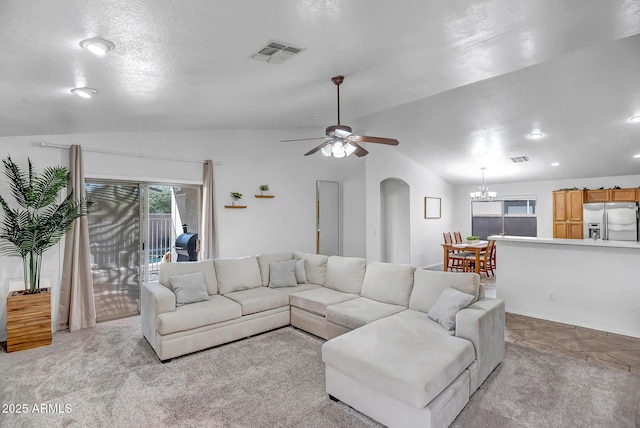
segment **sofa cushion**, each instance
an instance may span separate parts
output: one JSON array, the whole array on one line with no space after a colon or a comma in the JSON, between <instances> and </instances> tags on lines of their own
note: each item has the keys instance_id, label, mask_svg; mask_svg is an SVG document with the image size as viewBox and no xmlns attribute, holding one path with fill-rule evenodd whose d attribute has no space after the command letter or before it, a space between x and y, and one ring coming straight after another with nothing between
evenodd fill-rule
<instances>
[{"instance_id":1,"label":"sofa cushion","mask_svg":"<svg viewBox=\"0 0 640 428\"><path fill-rule=\"evenodd\" d=\"M461 292L475 296L471 303L473 303L477 300L479 291L479 276L474 273L460 273L420 270L416 270L414 274L414 283L409 302L409 309L418 310L427 314L431 308L446 287L450 286Z\"/></svg>"},{"instance_id":2,"label":"sofa cushion","mask_svg":"<svg viewBox=\"0 0 640 428\"><path fill-rule=\"evenodd\" d=\"M194 262L164 263L160 264L158 282L171 289L169 277L173 276L197 272L203 272L207 286L208 292L211 295L218 294L218 289L216 273L214 268L214 264L212 260L204 260L202 261Z\"/></svg>"},{"instance_id":3,"label":"sofa cushion","mask_svg":"<svg viewBox=\"0 0 640 428\"><path fill-rule=\"evenodd\" d=\"M307 281L309 283L324 285L328 259L328 256L324 255L311 254L304 252L296 251L294 254L294 258L298 260L305 260L305 269Z\"/></svg>"},{"instance_id":4,"label":"sofa cushion","mask_svg":"<svg viewBox=\"0 0 640 428\"><path fill-rule=\"evenodd\" d=\"M283 252L281 253L271 253L261 254L257 256L262 282L262 286L268 286L270 278L269 263L274 262L292 260L293 258L293 252Z\"/></svg>"},{"instance_id":5,"label":"sofa cushion","mask_svg":"<svg viewBox=\"0 0 640 428\"><path fill-rule=\"evenodd\" d=\"M366 261L364 258L337 256L330 256L327 263L326 279L324 285L328 288L348 293L360 294L365 274L366 266Z\"/></svg>"},{"instance_id":6,"label":"sofa cushion","mask_svg":"<svg viewBox=\"0 0 640 428\"><path fill-rule=\"evenodd\" d=\"M231 259L216 259L214 262L218 283L218 289L221 294L225 294L236 291L258 287L262 286L262 280L259 267L256 256Z\"/></svg>"},{"instance_id":7,"label":"sofa cushion","mask_svg":"<svg viewBox=\"0 0 640 428\"><path fill-rule=\"evenodd\" d=\"M436 397L464 371L475 359L474 347L470 341L449 335L441 326L428 318L426 314L416 311L406 310L381 319L327 341L322 348L322 358L325 363L371 389L389 397L418 408L423 408Z\"/></svg>"},{"instance_id":8,"label":"sofa cushion","mask_svg":"<svg viewBox=\"0 0 640 428\"><path fill-rule=\"evenodd\" d=\"M359 296L352 294L345 293L333 290L324 287L320 287L296 293L290 295L290 305L325 317L327 306L358 298Z\"/></svg>"},{"instance_id":9,"label":"sofa cushion","mask_svg":"<svg viewBox=\"0 0 640 428\"><path fill-rule=\"evenodd\" d=\"M269 287L274 288L295 286L297 285L297 281L295 273L296 269L296 263L299 261L293 260L288 261L274 262L270 262L269 273L270 276Z\"/></svg>"},{"instance_id":10,"label":"sofa cushion","mask_svg":"<svg viewBox=\"0 0 640 428\"><path fill-rule=\"evenodd\" d=\"M232 300L220 295L212 295L209 300L179 307L173 312L166 312L158 315L156 319L156 329L159 334L163 335L190 330L200 327L242 317L242 309L240 304Z\"/></svg>"},{"instance_id":11,"label":"sofa cushion","mask_svg":"<svg viewBox=\"0 0 640 428\"><path fill-rule=\"evenodd\" d=\"M209 296L203 272L188 273L190 274L177 275L169 277L171 288L176 297L176 306L181 306L185 304L195 303L202 301L209 300Z\"/></svg>"},{"instance_id":12,"label":"sofa cushion","mask_svg":"<svg viewBox=\"0 0 640 428\"><path fill-rule=\"evenodd\" d=\"M326 307L326 318L327 320L351 329L355 329L378 319L406 310L405 306L384 303L364 297L353 299Z\"/></svg>"},{"instance_id":13,"label":"sofa cushion","mask_svg":"<svg viewBox=\"0 0 640 428\"><path fill-rule=\"evenodd\" d=\"M442 292L440 296L431 308L427 314L429 318L437 322L447 330L454 330L455 327L456 315L460 310L466 307L474 300L474 296L469 294L463 293L448 285Z\"/></svg>"},{"instance_id":14,"label":"sofa cushion","mask_svg":"<svg viewBox=\"0 0 640 428\"><path fill-rule=\"evenodd\" d=\"M283 287L277 288L277 292L278 291L285 294L289 296L289 295L303 291L323 287L317 284L299 284L293 287Z\"/></svg>"},{"instance_id":15,"label":"sofa cushion","mask_svg":"<svg viewBox=\"0 0 640 428\"><path fill-rule=\"evenodd\" d=\"M277 290L272 289L265 287L256 287L256 288L233 292L225 295L225 297L233 300L241 305L242 309L242 315L247 315L285 306L289 305L289 299L287 294L281 293Z\"/></svg>"},{"instance_id":16,"label":"sofa cushion","mask_svg":"<svg viewBox=\"0 0 640 428\"><path fill-rule=\"evenodd\" d=\"M361 295L368 298L381 302L408 307L409 299L413 285L413 279L416 268L412 265L372 262L367 266L362 288Z\"/></svg>"},{"instance_id":17,"label":"sofa cushion","mask_svg":"<svg viewBox=\"0 0 640 428\"><path fill-rule=\"evenodd\" d=\"M296 260L296 268L295 272L296 280L298 284L306 284L307 280L305 268L305 261L303 260Z\"/></svg>"}]
</instances>

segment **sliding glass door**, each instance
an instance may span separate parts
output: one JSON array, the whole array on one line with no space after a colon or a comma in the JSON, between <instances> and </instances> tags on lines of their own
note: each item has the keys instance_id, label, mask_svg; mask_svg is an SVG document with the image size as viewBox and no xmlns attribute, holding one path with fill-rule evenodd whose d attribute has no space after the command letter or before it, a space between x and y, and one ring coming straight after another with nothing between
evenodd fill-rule
<instances>
[{"instance_id":1,"label":"sliding glass door","mask_svg":"<svg viewBox=\"0 0 640 428\"><path fill-rule=\"evenodd\" d=\"M142 185L135 183L89 182L85 184L87 199L95 202L88 216L92 273L97 322L138 314L139 312L140 260L141 249Z\"/></svg>"},{"instance_id":2,"label":"sliding glass door","mask_svg":"<svg viewBox=\"0 0 640 428\"><path fill-rule=\"evenodd\" d=\"M190 233L198 233L201 187L196 185L169 185L146 183L87 180L85 187L88 200L95 202L88 216L91 262L97 322L139 314L140 283L156 280L161 263L173 262L177 259L174 246L176 238L186 227Z\"/></svg>"}]
</instances>

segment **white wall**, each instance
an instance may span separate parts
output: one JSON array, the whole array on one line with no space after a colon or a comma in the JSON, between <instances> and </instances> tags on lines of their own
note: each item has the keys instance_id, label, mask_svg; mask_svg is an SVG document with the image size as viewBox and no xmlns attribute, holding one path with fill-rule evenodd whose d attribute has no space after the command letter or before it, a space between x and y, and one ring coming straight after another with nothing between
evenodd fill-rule
<instances>
[{"instance_id":1,"label":"white wall","mask_svg":"<svg viewBox=\"0 0 640 428\"><path fill-rule=\"evenodd\" d=\"M410 251L410 188L407 183L400 180L391 178L383 181L380 186L381 202L381 237L382 241L381 250L381 255L382 261L390 263L409 263L411 258Z\"/></svg>"},{"instance_id":2,"label":"white wall","mask_svg":"<svg viewBox=\"0 0 640 428\"><path fill-rule=\"evenodd\" d=\"M68 165L68 150L39 147L36 143L42 141L53 144L80 144L85 148L199 160L211 159L215 162L222 162L222 166L214 166L219 257L236 257L265 252L298 250L315 252L315 184L318 179L340 181L343 204L343 234L342 251L344 255L365 257L364 160L354 157L338 160L317 156L302 156L314 143L280 143L279 139L300 137L299 130L231 130L226 131L194 131L184 132L85 134L0 138L0 156L4 157L9 153L19 165L26 165L27 156L32 159L36 171L51 165ZM202 183L202 164L96 153L84 150L85 173L86 177L182 183ZM6 279L22 277L21 259L13 257L0 256L0 340L6 339ZM57 309L60 273L62 264L62 243L45 253L43 268L44 275L51 275L54 288L52 306ZM230 205L229 194L233 190L244 194L242 201L249 208L240 210L224 209L222 205ZM261 184L268 184L275 199L256 199ZM0 194L11 200L7 184L4 178L0 184ZM58 316L54 309L54 326Z\"/></svg>"},{"instance_id":3,"label":"white wall","mask_svg":"<svg viewBox=\"0 0 640 428\"><path fill-rule=\"evenodd\" d=\"M396 178L405 181L410 188L410 263L417 266L430 266L442 264L443 257L441 245L443 232L451 230L453 213L454 187L418 164L397 152L393 147L372 144L367 147L371 154L366 157L366 256L369 261L381 261L381 218L380 183L387 178ZM442 217L438 219L424 219L424 200L425 196L438 197L442 198Z\"/></svg>"},{"instance_id":4,"label":"white wall","mask_svg":"<svg viewBox=\"0 0 640 428\"><path fill-rule=\"evenodd\" d=\"M522 196L534 196L537 200L537 237L553 237L553 215L552 192L559 189L576 187L580 189L586 187L592 189L601 187L610 188L617 185L623 188L633 188L640 187L640 174L630 176L600 177L547 181L525 182L502 184L488 184L491 191L496 191L499 198ZM461 230L464 236L471 233L471 207L469 193L477 190L477 185L472 186L462 186L455 189L455 214L453 220L454 228Z\"/></svg>"}]
</instances>

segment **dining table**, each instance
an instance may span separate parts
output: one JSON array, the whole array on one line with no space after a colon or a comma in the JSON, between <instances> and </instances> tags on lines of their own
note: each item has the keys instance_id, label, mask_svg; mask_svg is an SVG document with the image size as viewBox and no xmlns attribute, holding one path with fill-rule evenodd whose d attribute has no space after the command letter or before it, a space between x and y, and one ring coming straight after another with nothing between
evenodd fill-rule
<instances>
[{"instance_id":1,"label":"dining table","mask_svg":"<svg viewBox=\"0 0 640 428\"><path fill-rule=\"evenodd\" d=\"M444 263L443 270L446 271L448 270L449 262L449 258L450 252L469 252L475 254L475 272L480 274L480 261L481 253L486 250L489 242L485 240L481 240L476 243L466 243L446 244L442 244L444 253Z\"/></svg>"}]
</instances>

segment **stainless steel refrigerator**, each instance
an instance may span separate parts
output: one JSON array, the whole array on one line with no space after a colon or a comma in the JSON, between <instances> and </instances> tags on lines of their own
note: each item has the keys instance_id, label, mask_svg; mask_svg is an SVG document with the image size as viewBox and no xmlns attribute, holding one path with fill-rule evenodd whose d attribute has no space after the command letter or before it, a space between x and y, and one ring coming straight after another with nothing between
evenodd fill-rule
<instances>
[{"instance_id":1,"label":"stainless steel refrigerator","mask_svg":"<svg viewBox=\"0 0 640 428\"><path fill-rule=\"evenodd\" d=\"M611 202L607 203L584 203L583 205L584 238L599 239L621 241L638 241L638 206L636 202Z\"/></svg>"}]
</instances>

